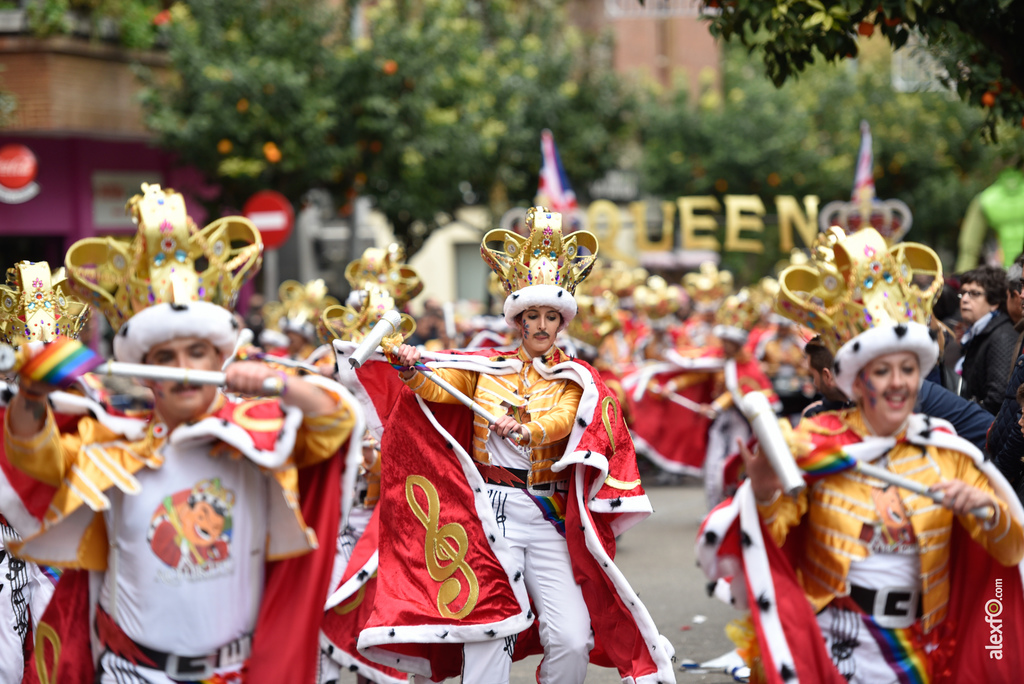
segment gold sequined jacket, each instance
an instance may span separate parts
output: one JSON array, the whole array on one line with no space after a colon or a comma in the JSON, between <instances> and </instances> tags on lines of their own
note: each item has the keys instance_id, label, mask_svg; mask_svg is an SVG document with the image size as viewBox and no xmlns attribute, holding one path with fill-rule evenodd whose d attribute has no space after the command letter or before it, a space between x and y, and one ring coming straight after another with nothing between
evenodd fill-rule
<instances>
[{"instance_id":1,"label":"gold sequined jacket","mask_svg":"<svg viewBox=\"0 0 1024 684\"><path fill-rule=\"evenodd\" d=\"M543 378L533 366L530 358L521 347L514 356L523 362L522 370L516 374L496 375L460 369L442 368L433 370L441 377L472 398L494 416L506 415L504 404L513 393L526 403L518 413L518 420L529 429L532 460L528 484L532 486L562 480L568 476L567 472L556 473L550 469L562 456L575 420L582 393L581 386L567 380L550 380ZM418 372L404 382L426 401L442 403L458 403L457 399L427 379ZM475 460L485 465L491 462L486 446L490 431L485 419L475 415L472 454ZM553 348L542 361L548 367L570 360L563 352Z\"/></svg>"},{"instance_id":2,"label":"gold sequined jacket","mask_svg":"<svg viewBox=\"0 0 1024 684\"><path fill-rule=\"evenodd\" d=\"M782 495L769 504L759 503L759 511L773 539L781 547L793 527L802 525L804 535L795 572L816 612L826 607L834 598L850 594L847 577L851 562L869 557L869 544L861 538L864 526L879 523L871 487L882 483L849 470L819 479L794 498ZM925 496L899 490L919 546L922 598L922 627L927 633L946 617L950 594L949 554L954 513ZM942 480L958 479L991 495L994 491L987 477L966 453L900 441L888 453L887 470L930 486ZM846 445L860 441L869 434L858 408L824 413L802 421L789 439L797 459L824 445ZM1024 556L1024 528L1010 516L1007 505L1001 501L996 517L986 525L973 515L958 516L959 523L996 560L1006 566L1016 565Z\"/></svg>"}]
</instances>

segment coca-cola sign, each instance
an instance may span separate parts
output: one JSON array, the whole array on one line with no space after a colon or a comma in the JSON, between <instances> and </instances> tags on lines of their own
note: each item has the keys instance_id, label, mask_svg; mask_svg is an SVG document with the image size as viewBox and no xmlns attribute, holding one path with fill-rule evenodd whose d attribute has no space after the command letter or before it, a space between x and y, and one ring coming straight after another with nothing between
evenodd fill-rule
<instances>
[{"instance_id":1,"label":"coca-cola sign","mask_svg":"<svg viewBox=\"0 0 1024 684\"><path fill-rule=\"evenodd\" d=\"M35 197L39 193L40 187L35 181L38 169L36 157L27 146L19 144L10 144L0 147L0 202L16 204L25 202Z\"/></svg>"}]
</instances>

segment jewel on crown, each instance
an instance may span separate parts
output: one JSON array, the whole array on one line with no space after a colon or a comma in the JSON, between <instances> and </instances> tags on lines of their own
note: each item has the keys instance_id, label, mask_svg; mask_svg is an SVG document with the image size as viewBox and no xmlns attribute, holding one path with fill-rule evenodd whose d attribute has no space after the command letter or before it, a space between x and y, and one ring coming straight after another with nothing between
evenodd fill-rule
<instances>
[{"instance_id":1,"label":"jewel on crown","mask_svg":"<svg viewBox=\"0 0 1024 684\"><path fill-rule=\"evenodd\" d=\"M141 195L134 196L125 207L139 228L130 244L111 238L89 238L76 242L66 254L65 265L77 291L103 312L112 328L117 331L137 312L160 303L185 304L191 301L207 301L231 309L243 284L256 273L261 262L263 245L259 230L247 219L238 215L219 218L200 231L187 214L182 195L154 184L143 183Z\"/></svg>"},{"instance_id":2,"label":"jewel on crown","mask_svg":"<svg viewBox=\"0 0 1024 684\"><path fill-rule=\"evenodd\" d=\"M941 261L932 249L918 243L903 243L890 247L878 231L868 228L848 236L837 226L820 240L809 264L791 266L780 274L776 312L815 331L833 352L857 335L871 328L913 322L928 325L935 297L943 285Z\"/></svg>"},{"instance_id":3,"label":"jewel on crown","mask_svg":"<svg viewBox=\"0 0 1024 684\"><path fill-rule=\"evenodd\" d=\"M561 214L550 211L543 207L532 207L527 212L525 225L529 235L525 237L504 229L491 230L485 235L481 245L481 253L484 260L497 275L507 295L532 285L553 285L561 287L573 295L578 284L585 279L594 265L598 249L597 237L587 231L578 231L563 236ZM491 249L487 244L497 242L502 244L501 249Z\"/></svg>"},{"instance_id":4,"label":"jewel on crown","mask_svg":"<svg viewBox=\"0 0 1024 684\"><path fill-rule=\"evenodd\" d=\"M70 291L64 268L59 268L51 273L49 263L23 261L8 269L6 285L0 285L0 340L8 344L16 344L19 337L34 341L48 342L59 336L78 338L88 318L89 311L87 305Z\"/></svg>"}]
</instances>

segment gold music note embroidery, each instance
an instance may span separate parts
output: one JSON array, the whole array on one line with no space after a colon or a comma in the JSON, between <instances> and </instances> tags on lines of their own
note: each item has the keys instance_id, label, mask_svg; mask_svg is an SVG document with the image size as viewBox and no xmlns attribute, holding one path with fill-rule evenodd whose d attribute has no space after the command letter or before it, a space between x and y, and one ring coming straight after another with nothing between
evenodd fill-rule
<instances>
[{"instance_id":1,"label":"gold music note embroidery","mask_svg":"<svg viewBox=\"0 0 1024 684\"><path fill-rule=\"evenodd\" d=\"M35 660L38 674L41 684L55 684L59 683L58 674L58 668L61 652L61 641L59 636L52 626L44 622L40 621L37 627L35 643ZM44 642L49 642L52 649L52 662L47 664L46 660Z\"/></svg>"},{"instance_id":2,"label":"gold music note embroidery","mask_svg":"<svg viewBox=\"0 0 1024 684\"><path fill-rule=\"evenodd\" d=\"M615 401L611 396L607 396L601 401L602 415L602 420L607 432L613 453L615 449L615 440L612 426L612 422L617 419Z\"/></svg>"},{"instance_id":3,"label":"gold music note embroidery","mask_svg":"<svg viewBox=\"0 0 1024 684\"><path fill-rule=\"evenodd\" d=\"M406 496L413 513L426 529L425 550L425 560L428 573L433 580L442 583L437 596L437 606L441 616L450 619L463 619L475 608L479 597L479 584L475 573L465 560L468 549L468 536L464 527L457 523L439 525L440 505L437 490L424 476L410 475L406 480ZM468 597L461 609L454 611L449 606L458 599L462 591L462 583L454 574L461 571L469 587ZM415 487L419 487L427 497L427 511L423 510L415 494Z\"/></svg>"}]
</instances>

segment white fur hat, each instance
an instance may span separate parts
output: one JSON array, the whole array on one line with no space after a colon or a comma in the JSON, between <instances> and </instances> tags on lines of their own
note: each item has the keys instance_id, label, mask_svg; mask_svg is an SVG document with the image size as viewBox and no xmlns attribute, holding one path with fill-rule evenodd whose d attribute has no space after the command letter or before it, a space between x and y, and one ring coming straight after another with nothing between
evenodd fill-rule
<instances>
[{"instance_id":1,"label":"white fur hat","mask_svg":"<svg viewBox=\"0 0 1024 684\"><path fill-rule=\"evenodd\" d=\"M558 310L562 317L562 321L558 331L562 331L577 314L577 304L572 294L560 286L554 285L532 285L520 289L507 296L504 303L503 310L505 321L510 327L517 328L515 320L517 315L533 307L547 306Z\"/></svg>"},{"instance_id":2,"label":"white fur hat","mask_svg":"<svg viewBox=\"0 0 1024 684\"><path fill-rule=\"evenodd\" d=\"M131 363L140 363L147 352L154 346L179 338L196 337L208 340L227 357L233 352L239 333L238 325L230 311L218 305L204 301L195 301L184 304L159 303L139 311L121 326L112 343L115 360Z\"/></svg>"},{"instance_id":3,"label":"white fur hat","mask_svg":"<svg viewBox=\"0 0 1024 684\"><path fill-rule=\"evenodd\" d=\"M933 333L926 325L914 321L891 326L880 326L868 329L857 335L842 346L835 355L834 368L837 385L849 398L853 399L853 384L859 373L869 362L883 355L899 352L914 352L919 360L921 382L932 369L938 360L939 348Z\"/></svg>"}]
</instances>

